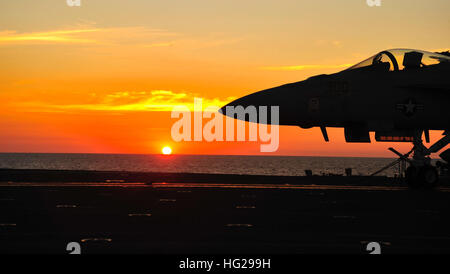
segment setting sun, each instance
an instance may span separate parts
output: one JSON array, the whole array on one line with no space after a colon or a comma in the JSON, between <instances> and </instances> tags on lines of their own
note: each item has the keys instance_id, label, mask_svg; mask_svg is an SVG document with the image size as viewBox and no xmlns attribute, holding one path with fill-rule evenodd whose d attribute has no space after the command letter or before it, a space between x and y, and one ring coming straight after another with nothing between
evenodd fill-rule
<instances>
[{"instance_id":1,"label":"setting sun","mask_svg":"<svg viewBox=\"0 0 450 274\"><path fill-rule=\"evenodd\" d=\"M168 146L166 146L162 148L162 152L164 155L168 155L172 154L172 149Z\"/></svg>"}]
</instances>

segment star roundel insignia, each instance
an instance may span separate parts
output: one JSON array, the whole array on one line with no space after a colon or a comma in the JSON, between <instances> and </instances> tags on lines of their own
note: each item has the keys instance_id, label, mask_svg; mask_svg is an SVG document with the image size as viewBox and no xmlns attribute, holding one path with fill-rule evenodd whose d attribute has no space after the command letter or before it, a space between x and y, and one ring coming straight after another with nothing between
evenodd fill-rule
<instances>
[{"instance_id":1,"label":"star roundel insignia","mask_svg":"<svg viewBox=\"0 0 450 274\"><path fill-rule=\"evenodd\" d=\"M418 104L414 98L408 98L402 103L396 104L396 109L402 111L407 117L411 117L412 116L419 110L423 110L424 108L423 104Z\"/></svg>"}]
</instances>

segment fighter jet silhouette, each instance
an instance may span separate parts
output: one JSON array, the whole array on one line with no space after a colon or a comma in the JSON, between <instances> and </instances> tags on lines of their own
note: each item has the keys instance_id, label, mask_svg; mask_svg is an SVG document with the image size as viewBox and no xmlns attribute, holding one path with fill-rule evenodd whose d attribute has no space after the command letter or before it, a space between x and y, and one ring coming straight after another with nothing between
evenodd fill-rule
<instances>
[{"instance_id":1,"label":"fighter jet silhouette","mask_svg":"<svg viewBox=\"0 0 450 274\"><path fill-rule=\"evenodd\" d=\"M410 163L404 175L409 185L414 187L421 186L431 187L436 185L439 179L436 167L431 165L430 154L442 150L450 141L450 57L443 54L407 49L394 49L381 52L345 70L334 74L313 76L303 81L288 84L254 93L238 99L221 108L220 112L226 115L226 106L256 107L263 106L279 106L279 124L305 128L320 127L325 141L329 141L326 127L343 127L346 142L371 143L369 132L375 132L375 140L379 142L411 142L414 148L406 154L402 154L391 148L401 159ZM423 144L422 134L429 143L429 130L444 130L443 137L429 148ZM440 155L448 164L450 160L450 148ZM241 120L249 121L249 116L240 116Z\"/></svg>"}]
</instances>

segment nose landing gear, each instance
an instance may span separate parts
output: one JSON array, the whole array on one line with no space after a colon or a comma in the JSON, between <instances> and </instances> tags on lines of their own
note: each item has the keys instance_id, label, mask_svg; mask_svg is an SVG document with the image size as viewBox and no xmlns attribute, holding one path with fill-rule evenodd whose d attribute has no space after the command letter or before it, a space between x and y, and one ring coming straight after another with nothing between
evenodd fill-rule
<instances>
[{"instance_id":1,"label":"nose landing gear","mask_svg":"<svg viewBox=\"0 0 450 274\"><path fill-rule=\"evenodd\" d=\"M408 185L412 188L420 188L418 187L432 188L438 185L439 180L439 176L436 167L430 165L426 165L421 167L417 167L412 165L410 165L407 169L405 173L405 178Z\"/></svg>"},{"instance_id":2,"label":"nose landing gear","mask_svg":"<svg viewBox=\"0 0 450 274\"><path fill-rule=\"evenodd\" d=\"M409 165L405 172L405 178L408 185L413 188L420 188L418 187L431 188L437 186L439 179L439 175L436 167L431 165L431 158L428 156L432 153L436 153L450 143L450 135L448 131L444 131L444 137L428 148L423 145L422 136L423 131L416 131L413 140L414 148L408 153L403 155L392 148L389 149L400 157L399 161L407 161ZM414 152L412 159L408 158L411 152Z\"/></svg>"}]
</instances>

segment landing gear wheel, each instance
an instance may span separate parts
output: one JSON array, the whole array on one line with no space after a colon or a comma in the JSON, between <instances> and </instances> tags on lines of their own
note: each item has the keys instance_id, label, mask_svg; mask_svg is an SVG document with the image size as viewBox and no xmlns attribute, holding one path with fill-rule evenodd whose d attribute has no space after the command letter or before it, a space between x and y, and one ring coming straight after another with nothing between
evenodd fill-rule
<instances>
[{"instance_id":1,"label":"landing gear wheel","mask_svg":"<svg viewBox=\"0 0 450 274\"><path fill-rule=\"evenodd\" d=\"M409 187L414 188L416 188L420 186L420 181L418 180L419 170L414 166L409 166L406 170L405 178L407 183Z\"/></svg>"},{"instance_id":2,"label":"landing gear wheel","mask_svg":"<svg viewBox=\"0 0 450 274\"><path fill-rule=\"evenodd\" d=\"M412 130L412 140L413 146L412 150L405 154L399 152L392 148L388 149L400 157L395 163L400 163L400 169L403 169L405 163L409 161L410 165L405 172L405 180L411 188L421 187L426 188L433 188L438 184L439 176L437 168L431 165L431 160L430 155L437 152L442 149L450 143L450 129L445 130L442 138L429 147L424 146L422 139L422 136L424 132L428 142L429 138L428 129L423 129L419 130ZM445 154L443 159L448 162L449 156L447 160ZM414 153L411 159L409 157L412 152ZM394 163L384 168L391 167ZM450 153L450 150L446 150Z\"/></svg>"},{"instance_id":3,"label":"landing gear wheel","mask_svg":"<svg viewBox=\"0 0 450 274\"><path fill-rule=\"evenodd\" d=\"M422 183L425 188L432 188L436 186L437 186L439 180L439 176L436 168L432 166L425 166L420 169L418 176L419 175L418 180Z\"/></svg>"}]
</instances>

